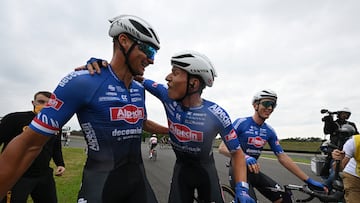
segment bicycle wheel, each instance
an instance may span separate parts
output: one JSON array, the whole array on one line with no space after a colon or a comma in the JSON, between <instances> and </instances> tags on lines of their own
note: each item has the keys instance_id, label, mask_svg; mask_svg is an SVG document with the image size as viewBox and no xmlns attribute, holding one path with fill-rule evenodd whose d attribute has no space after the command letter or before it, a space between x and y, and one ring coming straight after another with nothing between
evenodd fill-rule
<instances>
[{"instance_id":1,"label":"bicycle wheel","mask_svg":"<svg viewBox=\"0 0 360 203\"><path fill-rule=\"evenodd\" d=\"M221 186L222 191L222 195L225 203L233 203L235 202L234 197L235 199L235 193L231 187L227 185L223 184Z\"/></svg>"}]
</instances>

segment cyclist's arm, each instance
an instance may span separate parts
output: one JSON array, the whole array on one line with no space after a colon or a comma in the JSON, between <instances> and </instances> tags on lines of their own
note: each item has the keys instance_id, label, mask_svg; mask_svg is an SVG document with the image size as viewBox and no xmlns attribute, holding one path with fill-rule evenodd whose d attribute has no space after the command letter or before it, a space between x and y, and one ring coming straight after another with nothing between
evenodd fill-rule
<instances>
[{"instance_id":1,"label":"cyclist's arm","mask_svg":"<svg viewBox=\"0 0 360 203\"><path fill-rule=\"evenodd\" d=\"M148 132L158 134L168 134L168 132L169 132L167 127L161 125L151 120L147 119L148 120L144 120L143 125L143 129Z\"/></svg>"},{"instance_id":2,"label":"cyclist's arm","mask_svg":"<svg viewBox=\"0 0 360 203\"><path fill-rule=\"evenodd\" d=\"M23 133L16 137L8 144L6 148L0 156L0 200L4 197L7 191L12 187L25 171L31 164L34 159L35 159L42 149L43 145L49 140L49 137L37 133L28 127Z\"/></svg>"},{"instance_id":3,"label":"cyclist's arm","mask_svg":"<svg viewBox=\"0 0 360 203\"><path fill-rule=\"evenodd\" d=\"M234 181L235 179L235 183L242 182L247 182L247 170L246 166L245 155L241 149L240 149L231 153L232 162Z\"/></svg>"},{"instance_id":4,"label":"cyclist's arm","mask_svg":"<svg viewBox=\"0 0 360 203\"><path fill-rule=\"evenodd\" d=\"M231 155L231 154L224 142L222 141L219 146L218 148L219 152L219 153L224 154L222 155L229 157L230 159Z\"/></svg>"},{"instance_id":5,"label":"cyclist's arm","mask_svg":"<svg viewBox=\"0 0 360 203\"><path fill-rule=\"evenodd\" d=\"M292 159L285 153L279 153L281 154L277 154L278 161L288 170L295 175L300 179L304 181L308 179L309 178L307 174L306 174L300 169L298 165L294 163Z\"/></svg>"}]
</instances>

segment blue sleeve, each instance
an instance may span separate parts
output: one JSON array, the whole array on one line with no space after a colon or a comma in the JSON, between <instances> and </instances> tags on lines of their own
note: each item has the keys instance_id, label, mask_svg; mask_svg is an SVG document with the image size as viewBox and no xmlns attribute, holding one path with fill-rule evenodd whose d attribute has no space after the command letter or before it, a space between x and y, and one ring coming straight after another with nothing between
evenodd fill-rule
<instances>
[{"instance_id":1,"label":"blue sleeve","mask_svg":"<svg viewBox=\"0 0 360 203\"><path fill-rule=\"evenodd\" d=\"M53 135L62 128L62 126L66 124L77 111L81 107L86 103L92 95L95 87L99 85L96 77L89 80L90 76L87 70L83 71L79 71L73 72L69 74L60 81L57 87L51 97L48 103L34 119L31 123L29 127L37 132L48 136Z\"/></svg>"},{"instance_id":2,"label":"blue sleeve","mask_svg":"<svg viewBox=\"0 0 360 203\"><path fill-rule=\"evenodd\" d=\"M162 101L166 98L168 98L167 87L166 87L162 84L157 83L157 82L147 79L145 79L143 83L145 89L153 95L158 98Z\"/></svg>"},{"instance_id":3,"label":"blue sleeve","mask_svg":"<svg viewBox=\"0 0 360 203\"><path fill-rule=\"evenodd\" d=\"M241 149L240 144L236 133L231 121L230 117L226 111L221 107L216 104L214 104L209 107L210 112L214 115L215 119L219 120L220 122L220 130L219 132L222 139L226 145L230 152L231 152Z\"/></svg>"},{"instance_id":4,"label":"blue sleeve","mask_svg":"<svg viewBox=\"0 0 360 203\"><path fill-rule=\"evenodd\" d=\"M268 141L268 143L275 155L279 154L284 152L281 146L275 131L269 126L268 126L271 131L270 137Z\"/></svg>"}]
</instances>

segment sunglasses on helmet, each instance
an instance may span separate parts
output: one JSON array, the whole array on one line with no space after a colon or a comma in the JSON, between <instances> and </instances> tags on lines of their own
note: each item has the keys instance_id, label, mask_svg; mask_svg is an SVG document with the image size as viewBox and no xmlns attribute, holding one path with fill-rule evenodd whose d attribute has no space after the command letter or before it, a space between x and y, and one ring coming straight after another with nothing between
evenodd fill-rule
<instances>
[{"instance_id":1,"label":"sunglasses on helmet","mask_svg":"<svg viewBox=\"0 0 360 203\"><path fill-rule=\"evenodd\" d=\"M272 101L263 101L259 103L266 108L269 108L270 106L274 109L276 106L277 105L276 102Z\"/></svg>"}]
</instances>

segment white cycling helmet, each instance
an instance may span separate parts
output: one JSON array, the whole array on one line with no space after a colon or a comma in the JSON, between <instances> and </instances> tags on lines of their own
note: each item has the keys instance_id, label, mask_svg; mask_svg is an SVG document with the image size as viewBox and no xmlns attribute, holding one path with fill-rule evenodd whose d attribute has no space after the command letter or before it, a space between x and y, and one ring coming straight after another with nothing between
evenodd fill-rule
<instances>
[{"instance_id":1,"label":"white cycling helmet","mask_svg":"<svg viewBox=\"0 0 360 203\"><path fill-rule=\"evenodd\" d=\"M214 79L217 75L214 67L209 58L204 55L194 51L185 51L175 54L171 59L171 65L182 69L192 75L197 75L201 77L207 86L212 87L214 80Z\"/></svg>"},{"instance_id":2,"label":"white cycling helmet","mask_svg":"<svg viewBox=\"0 0 360 203\"><path fill-rule=\"evenodd\" d=\"M344 108L338 111L339 112L345 112L351 114L351 112L349 108L348 107L344 107Z\"/></svg>"},{"instance_id":3,"label":"white cycling helmet","mask_svg":"<svg viewBox=\"0 0 360 203\"><path fill-rule=\"evenodd\" d=\"M151 25L144 20L138 17L131 15L121 15L108 20L111 24L109 31L109 36L114 37L115 37L122 33L126 33L130 35L136 39L150 44L156 49L160 49L160 45L159 38L156 33L154 29L151 26Z\"/></svg>"},{"instance_id":4,"label":"white cycling helmet","mask_svg":"<svg viewBox=\"0 0 360 203\"><path fill-rule=\"evenodd\" d=\"M343 113L347 113L347 115L344 115L346 116L342 118L346 120L350 118L351 114L351 112L349 108L345 107L344 108L336 112L338 113L337 116L339 118L340 118L340 114Z\"/></svg>"},{"instance_id":5,"label":"white cycling helmet","mask_svg":"<svg viewBox=\"0 0 360 203\"><path fill-rule=\"evenodd\" d=\"M267 90L262 90L256 93L253 98L252 103L253 104L258 101L262 99L266 99L264 98L275 100L273 101L277 102L277 94L273 91L269 89L265 89Z\"/></svg>"}]
</instances>

